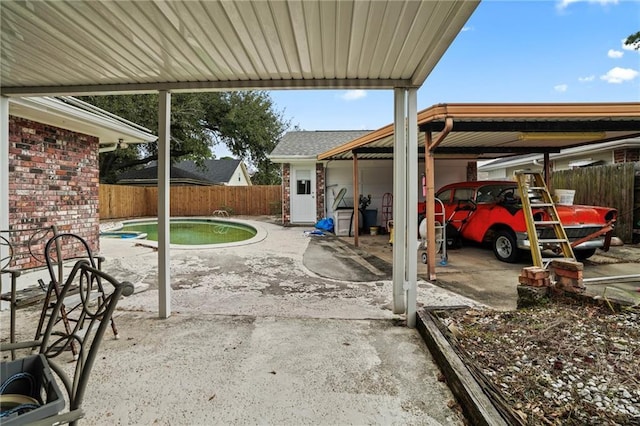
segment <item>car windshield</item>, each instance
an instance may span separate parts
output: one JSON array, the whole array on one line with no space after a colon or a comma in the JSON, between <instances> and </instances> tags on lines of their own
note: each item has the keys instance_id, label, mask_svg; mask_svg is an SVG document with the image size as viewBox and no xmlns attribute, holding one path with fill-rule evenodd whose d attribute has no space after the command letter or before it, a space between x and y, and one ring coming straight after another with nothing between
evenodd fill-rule
<instances>
[{"instance_id":1,"label":"car windshield","mask_svg":"<svg viewBox=\"0 0 640 426\"><path fill-rule=\"evenodd\" d=\"M476 197L476 203L494 203L498 201L498 197L503 198L505 197L505 191L507 196L516 197L518 194L517 190L517 186L511 183L506 183L502 184L493 184L480 187L478 189Z\"/></svg>"}]
</instances>

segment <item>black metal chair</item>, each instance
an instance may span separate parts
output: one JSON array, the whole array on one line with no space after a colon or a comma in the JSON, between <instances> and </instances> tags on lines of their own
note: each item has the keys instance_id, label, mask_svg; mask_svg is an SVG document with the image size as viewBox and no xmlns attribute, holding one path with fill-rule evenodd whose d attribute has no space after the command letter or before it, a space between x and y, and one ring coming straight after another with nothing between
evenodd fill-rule
<instances>
[{"instance_id":1,"label":"black metal chair","mask_svg":"<svg viewBox=\"0 0 640 426\"><path fill-rule=\"evenodd\" d=\"M74 234L59 234L47 242L45 249L45 257L53 285L59 285L57 297L40 338L33 341L0 344L0 351L36 348L38 353L43 355L49 367L60 379L64 386L70 405L61 412L57 412L42 419L36 419L34 424L52 424L67 423L74 424L85 415L81 407L91 371L104 335L120 298L133 294L134 286L128 282L120 282L97 267L95 260L91 256L77 260L62 282L57 281L59 276L55 269L59 263L57 244L63 253L74 245L79 245L91 253L86 241ZM57 327L66 298L75 291L80 300L75 316L73 327ZM79 345L79 350L72 376L68 376L60 365L53 359L70 350L73 343ZM51 401L42 401L44 406Z\"/></svg>"},{"instance_id":2,"label":"black metal chair","mask_svg":"<svg viewBox=\"0 0 640 426\"><path fill-rule=\"evenodd\" d=\"M9 303L10 309L10 343L15 342L16 310L40 302L44 296L45 287L42 292L36 287L29 291L19 293L17 289L18 285L18 280L24 271L20 265L29 265L28 269L32 271L42 267L46 264L44 249L48 240L57 235L57 230L56 226L22 228L7 230L0 230L0 299ZM3 278L6 274L10 277L10 291L5 293L3 287ZM15 358L15 351L12 351L12 357Z\"/></svg>"}]
</instances>

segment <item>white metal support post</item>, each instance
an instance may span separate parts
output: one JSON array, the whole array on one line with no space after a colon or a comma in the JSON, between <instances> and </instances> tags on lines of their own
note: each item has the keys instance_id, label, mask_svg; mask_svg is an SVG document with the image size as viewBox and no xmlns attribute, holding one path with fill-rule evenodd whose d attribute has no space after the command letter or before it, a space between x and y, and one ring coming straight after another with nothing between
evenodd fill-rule
<instances>
[{"instance_id":1,"label":"white metal support post","mask_svg":"<svg viewBox=\"0 0 640 426\"><path fill-rule=\"evenodd\" d=\"M9 229L9 97L0 96L0 229ZM2 257L6 253L1 253Z\"/></svg>"},{"instance_id":2,"label":"white metal support post","mask_svg":"<svg viewBox=\"0 0 640 426\"><path fill-rule=\"evenodd\" d=\"M357 153L353 152L353 194L354 192L353 198L354 202L353 215L352 225L354 229L354 246L359 248L359 230L360 226L359 217L359 199L360 195L359 190L359 181L358 158Z\"/></svg>"},{"instance_id":3,"label":"white metal support post","mask_svg":"<svg viewBox=\"0 0 640 426\"><path fill-rule=\"evenodd\" d=\"M405 200L406 178L406 140L405 135L406 91L397 87L394 91L394 136L393 175L394 175L393 186L394 190L393 197L394 224L392 278L393 282L393 313L400 314L406 312L404 282L405 278L406 256L406 205Z\"/></svg>"},{"instance_id":4,"label":"white metal support post","mask_svg":"<svg viewBox=\"0 0 640 426\"><path fill-rule=\"evenodd\" d=\"M167 91L159 91L158 138L158 269L159 303L159 318L168 318L171 314L170 257L170 185L170 126L171 104L171 93Z\"/></svg>"},{"instance_id":5,"label":"white metal support post","mask_svg":"<svg viewBox=\"0 0 640 426\"><path fill-rule=\"evenodd\" d=\"M435 177L433 152L431 151L432 139L432 134L430 130L425 133L425 165L426 191L425 195L426 199L426 211L425 213L427 218L435 218L435 190L434 183ZM430 281L434 281L436 278L435 263L437 247L435 233L435 220L427 220L427 267ZM442 225L446 225L443 220ZM447 244L446 241L442 243Z\"/></svg>"},{"instance_id":6,"label":"white metal support post","mask_svg":"<svg viewBox=\"0 0 640 426\"><path fill-rule=\"evenodd\" d=\"M407 263L406 272L407 310L406 308L407 326L411 328L416 328L417 282L417 259L418 237L417 209L418 195L418 165L417 102L417 89L412 88L407 90L407 115L406 119L407 127L407 152L406 156L407 166L407 171L406 184L407 192L406 198L407 204L406 210L407 230L407 254L406 259Z\"/></svg>"}]
</instances>

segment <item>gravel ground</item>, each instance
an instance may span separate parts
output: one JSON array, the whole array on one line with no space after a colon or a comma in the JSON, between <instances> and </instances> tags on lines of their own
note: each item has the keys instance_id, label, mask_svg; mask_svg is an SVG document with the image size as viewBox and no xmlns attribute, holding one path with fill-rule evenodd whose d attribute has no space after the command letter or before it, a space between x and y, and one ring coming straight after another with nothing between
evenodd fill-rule
<instances>
[{"instance_id":1,"label":"gravel ground","mask_svg":"<svg viewBox=\"0 0 640 426\"><path fill-rule=\"evenodd\" d=\"M554 304L546 307L508 312L477 310L442 311L438 313L449 332L448 337L454 347L484 388L524 425L640 425L640 310L636 308L614 313L605 308L567 303Z\"/></svg>"}]
</instances>

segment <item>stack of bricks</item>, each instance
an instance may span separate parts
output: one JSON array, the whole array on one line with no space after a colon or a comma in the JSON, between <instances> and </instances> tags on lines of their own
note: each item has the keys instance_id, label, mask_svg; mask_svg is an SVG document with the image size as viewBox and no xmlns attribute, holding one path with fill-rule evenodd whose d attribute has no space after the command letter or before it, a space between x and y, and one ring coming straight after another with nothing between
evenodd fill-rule
<instances>
[{"instance_id":1,"label":"stack of bricks","mask_svg":"<svg viewBox=\"0 0 640 426\"><path fill-rule=\"evenodd\" d=\"M530 267L526 267L522 269L519 278L519 284L534 287L550 287L551 283L549 270L540 267L532 266Z\"/></svg>"},{"instance_id":2,"label":"stack of bricks","mask_svg":"<svg viewBox=\"0 0 640 426\"><path fill-rule=\"evenodd\" d=\"M587 289L583 282L583 264L579 262L568 260L559 259L557 260L553 260L551 264L551 269L553 270L554 274L555 285L557 289L561 289L568 292L575 293L582 293Z\"/></svg>"}]
</instances>

